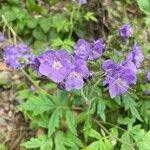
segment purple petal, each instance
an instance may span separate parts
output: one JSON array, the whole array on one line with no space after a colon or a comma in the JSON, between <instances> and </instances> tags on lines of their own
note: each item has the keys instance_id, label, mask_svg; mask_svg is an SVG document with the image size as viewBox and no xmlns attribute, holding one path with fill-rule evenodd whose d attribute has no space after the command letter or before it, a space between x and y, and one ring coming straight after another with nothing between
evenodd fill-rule
<instances>
[{"instance_id":1,"label":"purple petal","mask_svg":"<svg viewBox=\"0 0 150 150\"><path fill-rule=\"evenodd\" d=\"M97 59L104 53L105 45L103 39L99 39L94 42L92 50L89 55L89 60L93 60Z\"/></svg>"},{"instance_id":2,"label":"purple petal","mask_svg":"<svg viewBox=\"0 0 150 150\"><path fill-rule=\"evenodd\" d=\"M128 89L128 85L124 80L118 79L117 80L113 80L109 85L109 91L111 98L113 98L117 96L119 96L125 93L125 91L126 93Z\"/></svg>"},{"instance_id":3,"label":"purple petal","mask_svg":"<svg viewBox=\"0 0 150 150\"><path fill-rule=\"evenodd\" d=\"M79 58L86 60L88 59L90 51L92 50L91 45L90 45L88 41L87 43L87 41L83 39L79 39L76 44L73 52L73 56Z\"/></svg>"},{"instance_id":4,"label":"purple petal","mask_svg":"<svg viewBox=\"0 0 150 150\"><path fill-rule=\"evenodd\" d=\"M131 24L124 24L119 31L119 33L120 37L124 40L127 40L130 36L131 38L132 33L132 29L130 25Z\"/></svg>"},{"instance_id":5,"label":"purple petal","mask_svg":"<svg viewBox=\"0 0 150 150\"><path fill-rule=\"evenodd\" d=\"M150 70L147 74L147 78L150 83Z\"/></svg>"},{"instance_id":6,"label":"purple petal","mask_svg":"<svg viewBox=\"0 0 150 150\"><path fill-rule=\"evenodd\" d=\"M79 75L81 74L76 73L76 77L73 77L70 73L70 75L67 79L65 83L65 87L67 91L69 91L73 89L82 89L82 88L84 84L83 78Z\"/></svg>"}]
</instances>

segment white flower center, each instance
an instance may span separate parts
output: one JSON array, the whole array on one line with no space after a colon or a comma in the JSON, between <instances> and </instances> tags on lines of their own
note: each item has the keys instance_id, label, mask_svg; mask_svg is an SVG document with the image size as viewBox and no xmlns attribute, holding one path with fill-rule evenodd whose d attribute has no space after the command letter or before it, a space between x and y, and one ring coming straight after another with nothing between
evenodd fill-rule
<instances>
[{"instance_id":1,"label":"white flower center","mask_svg":"<svg viewBox=\"0 0 150 150\"><path fill-rule=\"evenodd\" d=\"M58 61L54 61L52 65L53 68L57 70L59 70L62 66L62 64Z\"/></svg>"},{"instance_id":2,"label":"white flower center","mask_svg":"<svg viewBox=\"0 0 150 150\"><path fill-rule=\"evenodd\" d=\"M116 81L116 83L118 87L122 86L122 81L119 77Z\"/></svg>"},{"instance_id":3,"label":"white flower center","mask_svg":"<svg viewBox=\"0 0 150 150\"><path fill-rule=\"evenodd\" d=\"M76 72L71 72L70 75L71 77L76 78L77 78L79 74Z\"/></svg>"},{"instance_id":4,"label":"white flower center","mask_svg":"<svg viewBox=\"0 0 150 150\"><path fill-rule=\"evenodd\" d=\"M80 48L81 51L85 51L85 47L86 49L85 45L81 45Z\"/></svg>"}]
</instances>

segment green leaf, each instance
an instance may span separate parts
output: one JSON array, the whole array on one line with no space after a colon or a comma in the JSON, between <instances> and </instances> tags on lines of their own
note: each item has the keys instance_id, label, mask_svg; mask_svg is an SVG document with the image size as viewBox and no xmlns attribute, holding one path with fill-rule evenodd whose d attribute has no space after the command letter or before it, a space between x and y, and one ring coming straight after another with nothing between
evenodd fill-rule
<instances>
[{"instance_id":1,"label":"green leaf","mask_svg":"<svg viewBox=\"0 0 150 150\"><path fill-rule=\"evenodd\" d=\"M87 21L91 21L89 20L96 22L97 22L97 20L95 16L94 18L94 13L92 12L87 12L87 13L84 17Z\"/></svg>"},{"instance_id":2,"label":"green leaf","mask_svg":"<svg viewBox=\"0 0 150 150\"><path fill-rule=\"evenodd\" d=\"M36 49L33 50L34 54L39 55L41 52L41 50L46 48L45 42L43 41L36 40L34 43L34 48ZM38 50L39 50L39 51L38 52Z\"/></svg>"},{"instance_id":3,"label":"green leaf","mask_svg":"<svg viewBox=\"0 0 150 150\"><path fill-rule=\"evenodd\" d=\"M32 94L32 92L28 89L24 89L17 92L17 97L15 98L20 99L25 99L29 98Z\"/></svg>"},{"instance_id":4,"label":"green leaf","mask_svg":"<svg viewBox=\"0 0 150 150\"><path fill-rule=\"evenodd\" d=\"M47 48L46 47L45 42L43 41L36 40L34 43L34 48L36 48L32 51L34 51L34 54L39 55L40 53L40 52L36 50L38 49L39 50Z\"/></svg>"},{"instance_id":5,"label":"green leaf","mask_svg":"<svg viewBox=\"0 0 150 150\"><path fill-rule=\"evenodd\" d=\"M7 0L8 2L8 3L17 5L18 3L19 5L19 0Z\"/></svg>"},{"instance_id":6,"label":"green leaf","mask_svg":"<svg viewBox=\"0 0 150 150\"><path fill-rule=\"evenodd\" d=\"M138 104L134 101L135 100L131 98L133 97L128 96L130 95L125 94L123 96L122 94L123 103L125 107L125 110L127 110L131 108L132 107L134 107Z\"/></svg>"},{"instance_id":7,"label":"green leaf","mask_svg":"<svg viewBox=\"0 0 150 150\"><path fill-rule=\"evenodd\" d=\"M91 132L89 132L92 127L92 120L90 116L88 114L85 118L85 122L83 130L85 141L87 141L89 136L89 133Z\"/></svg>"},{"instance_id":8,"label":"green leaf","mask_svg":"<svg viewBox=\"0 0 150 150\"><path fill-rule=\"evenodd\" d=\"M31 0L26 0L26 5L29 11L33 11L41 14L46 14L47 13L47 9L44 7L37 4L36 3L35 1Z\"/></svg>"},{"instance_id":9,"label":"green leaf","mask_svg":"<svg viewBox=\"0 0 150 150\"><path fill-rule=\"evenodd\" d=\"M19 23L18 21L15 27L14 26L15 31L19 34L23 32L25 26L25 22L21 21Z\"/></svg>"},{"instance_id":10,"label":"green leaf","mask_svg":"<svg viewBox=\"0 0 150 150\"><path fill-rule=\"evenodd\" d=\"M141 139L133 137L137 140L135 141L138 141L137 146L139 149L140 150L148 150L150 147L150 131L148 132L143 134L142 137L139 138Z\"/></svg>"},{"instance_id":11,"label":"green leaf","mask_svg":"<svg viewBox=\"0 0 150 150\"><path fill-rule=\"evenodd\" d=\"M56 49L62 46L63 44L63 43L62 39L58 38L54 39L53 39L51 44L52 48Z\"/></svg>"},{"instance_id":12,"label":"green leaf","mask_svg":"<svg viewBox=\"0 0 150 150\"><path fill-rule=\"evenodd\" d=\"M73 48L74 44L74 41L73 41L69 39L65 39L63 42L62 48L67 49L69 53L72 53Z\"/></svg>"},{"instance_id":13,"label":"green leaf","mask_svg":"<svg viewBox=\"0 0 150 150\"><path fill-rule=\"evenodd\" d=\"M30 97L26 102L20 105L19 104L19 108L25 111L29 111L33 113L34 116L41 114L47 111L49 111L55 108L54 104L52 103L51 99L50 99L47 97L43 95L42 96L40 95L39 97L35 96Z\"/></svg>"},{"instance_id":14,"label":"green leaf","mask_svg":"<svg viewBox=\"0 0 150 150\"><path fill-rule=\"evenodd\" d=\"M66 134L67 138L68 140L69 138L69 140L74 142L74 143L80 147L83 147L83 143L82 143L81 139L80 139L75 135L70 132L67 132L67 136ZM66 143L68 141L67 139Z\"/></svg>"},{"instance_id":15,"label":"green leaf","mask_svg":"<svg viewBox=\"0 0 150 150\"><path fill-rule=\"evenodd\" d=\"M101 134L96 131L97 130L92 129L87 129L89 132L89 136L97 139L101 139L103 137L100 135Z\"/></svg>"},{"instance_id":16,"label":"green leaf","mask_svg":"<svg viewBox=\"0 0 150 150\"><path fill-rule=\"evenodd\" d=\"M58 14L54 16L53 15L52 22L52 27L56 29L57 32L66 33L64 32L69 32L70 30L70 22L66 16L62 13L60 14L61 13ZM58 22L59 19L59 24Z\"/></svg>"},{"instance_id":17,"label":"green leaf","mask_svg":"<svg viewBox=\"0 0 150 150\"><path fill-rule=\"evenodd\" d=\"M126 94L122 96L124 107L125 105L125 110L128 110L128 108L131 112L132 116L136 118L141 121L143 121L137 109L136 108L137 104L132 97L127 94Z\"/></svg>"},{"instance_id":18,"label":"green leaf","mask_svg":"<svg viewBox=\"0 0 150 150\"><path fill-rule=\"evenodd\" d=\"M69 110L67 110L66 113L66 121L68 126L70 130L73 134L77 135L76 126L74 116L73 116L71 111Z\"/></svg>"},{"instance_id":19,"label":"green leaf","mask_svg":"<svg viewBox=\"0 0 150 150\"><path fill-rule=\"evenodd\" d=\"M104 137L104 140L101 140L93 142L89 145L86 147L82 149L84 150L113 150L113 146L111 144L106 137L105 139Z\"/></svg>"},{"instance_id":20,"label":"green leaf","mask_svg":"<svg viewBox=\"0 0 150 150\"><path fill-rule=\"evenodd\" d=\"M32 33L35 39L42 41L46 41L47 38L44 32L40 29L36 29L32 31L34 32Z\"/></svg>"},{"instance_id":21,"label":"green leaf","mask_svg":"<svg viewBox=\"0 0 150 150\"><path fill-rule=\"evenodd\" d=\"M90 145L85 148L82 149L84 150L100 150L99 145L100 147L100 143L97 141L94 142L90 144Z\"/></svg>"},{"instance_id":22,"label":"green leaf","mask_svg":"<svg viewBox=\"0 0 150 150\"><path fill-rule=\"evenodd\" d=\"M114 137L118 137L118 131L116 127L114 127L110 129L111 133Z\"/></svg>"},{"instance_id":23,"label":"green leaf","mask_svg":"<svg viewBox=\"0 0 150 150\"><path fill-rule=\"evenodd\" d=\"M14 21L16 18L16 16L14 12L12 11L8 11L4 13L4 15L7 21L10 22Z\"/></svg>"},{"instance_id":24,"label":"green leaf","mask_svg":"<svg viewBox=\"0 0 150 150\"><path fill-rule=\"evenodd\" d=\"M139 6L139 7L144 13L149 14L150 14L150 1L148 0L137 0L137 2Z\"/></svg>"},{"instance_id":25,"label":"green leaf","mask_svg":"<svg viewBox=\"0 0 150 150\"><path fill-rule=\"evenodd\" d=\"M25 143L24 143L20 145L26 148L40 148L40 150L52 150L52 140L50 139L46 136L42 136L37 138L32 138L28 141Z\"/></svg>"},{"instance_id":26,"label":"green leaf","mask_svg":"<svg viewBox=\"0 0 150 150\"><path fill-rule=\"evenodd\" d=\"M26 22L27 27L31 28L31 29L36 27L38 22L38 20L37 19L32 17L32 18L27 19Z\"/></svg>"},{"instance_id":27,"label":"green leaf","mask_svg":"<svg viewBox=\"0 0 150 150\"><path fill-rule=\"evenodd\" d=\"M131 110L132 116L136 118L141 121L143 121L143 120L140 115L138 111L135 107L133 107L129 110Z\"/></svg>"},{"instance_id":28,"label":"green leaf","mask_svg":"<svg viewBox=\"0 0 150 150\"><path fill-rule=\"evenodd\" d=\"M58 131L55 135L55 142L56 148L54 149L59 150L67 150L65 147L63 143L64 137L62 132Z\"/></svg>"},{"instance_id":29,"label":"green leaf","mask_svg":"<svg viewBox=\"0 0 150 150\"><path fill-rule=\"evenodd\" d=\"M45 33L49 31L51 26L51 20L48 18L44 18L40 20L40 26Z\"/></svg>"},{"instance_id":30,"label":"green leaf","mask_svg":"<svg viewBox=\"0 0 150 150\"><path fill-rule=\"evenodd\" d=\"M52 114L49 121L48 126L48 136L50 137L58 126L59 126L59 122L61 115L61 110L60 109L56 109Z\"/></svg>"},{"instance_id":31,"label":"green leaf","mask_svg":"<svg viewBox=\"0 0 150 150\"><path fill-rule=\"evenodd\" d=\"M43 113L45 114L35 116L31 116L30 114L31 124L31 128L37 129L37 128L41 127L47 129L48 128L49 116L47 113Z\"/></svg>"},{"instance_id":32,"label":"green leaf","mask_svg":"<svg viewBox=\"0 0 150 150\"><path fill-rule=\"evenodd\" d=\"M128 132L124 132L121 137L122 140L129 144L132 144L130 143L131 141L130 136ZM131 146L130 148L127 144L122 144L121 146L121 150L131 150Z\"/></svg>"},{"instance_id":33,"label":"green leaf","mask_svg":"<svg viewBox=\"0 0 150 150\"><path fill-rule=\"evenodd\" d=\"M135 118L124 117L126 118L119 117L117 120L118 124L125 125L131 125L135 122Z\"/></svg>"},{"instance_id":34,"label":"green leaf","mask_svg":"<svg viewBox=\"0 0 150 150\"><path fill-rule=\"evenodd\" d=\"M72 150L79 150L78 145L79 144L75 144L77 143L72 138L70 135L69 137L67 133L67 135L60 131L58 131L57 133L56 131L55 138L55 142L56 148L54 149L59 150L69 150L67 149ZM81 142L80 140L79 142Z\"/></svg>"},{"instance_id":35,"label":"green leaf","mask_svg":"<svg viewBox=\"0 0 150 150\"><path fill-rule=\"evenodd\" d=\"M106 107L104 103L100 101L97 106L97 115L99 115L105 123L106 120L105 111Z\"/></svg>"},{"instance_id":36,"label":"green leaf","mask_svg":"<svg viewBox=\"0 0 150 150\"><path fill-rule=\"evenodd\" d=\"M0 150L8 150L8 149L5 145L1 144L0 145Z\"/></svg>"}]
</instances>

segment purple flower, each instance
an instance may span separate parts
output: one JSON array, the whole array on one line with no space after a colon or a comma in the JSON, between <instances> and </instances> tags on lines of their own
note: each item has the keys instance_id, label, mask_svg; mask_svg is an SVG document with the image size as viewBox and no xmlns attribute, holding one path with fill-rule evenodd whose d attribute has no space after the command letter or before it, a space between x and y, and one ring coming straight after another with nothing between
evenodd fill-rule
<instances>
[{"instance_id":1,"label":"purple flower","mask_svg":"<svg viewBox=\"0 0 150 150\"><path fill-rule=\"evenodd\" d=\"M104 52L105 47L104 40L103 39L99 39L95 41L92 48L92 51L90 51L89 58L89 60L94 60L99 58Z\"/></svg>"},{"instance_id":2,"label":"purple flower","mask_svg":"<svg viewBox=\"0 0 150 150\"><path fill-rule=\"evenodd\" d=\"M133 63L131 62L124 62L120 64L114 63L111 59L107 60L103 63L102 67L105 72L106 76L106 78L103 82L103 85L108 85L109 87L109 91L111 98L115 98L113 97L118 96L123 94L128 91L129 86L136 83L136 69Z\"/></svg>"},{"instance_id":3,"label":"purple flower","mask_svg":"<svg viewBox=\"0 0 150 150\"><path fill-rule=\"evenodd\" d=\"M28 46L22 43L23 44L20 44L16 46L11 45L4 48L4 60L6 64L10 67L14 69L18 69L23 65L21 64L26 63L27 59L31 58L30 57L30 50Z\"/></svg>"},{"instance_id":4,"label":"purple flower","mask_svg":"<svg viewBox=\"0 0 150 150\"><path fill-rule=\"evenodd\" d=\"M86 4L87 2L87 0L78 0L76 1L80 4Z\"/></svg>"},{"instance_id":5,"label":"purple flower","mask_svg":"<svg viewBox=\"0 0 150 150\"><path fill-rule=\"evenodd\" d=\"M127 92L128 89L131 84L135 84L136 82L136 74L130 69L125 68L123 69L112 77L109 83L109 91L111 98L113 98L117 96L119 96Z\"/></svg>"},{"instance_id":6,"label":"purple flower","mask_svg":"<svg viewBox=\"0 0 150 150\"><path fill-rule=\"evenodd\" d=\"M102 65L103 70L104 70L106 75L106 79L103 81L103 85L105 85L109 84L110 81L113 76L119 71L123 68L123 66L119 64L113 62L113 60L109 59L105 61L104 62Z\"/></svg>"},{"instance_id":7,"label":"purple flower","mask_svg":"<svg viewBox=\"0 0 150 150\"><path fill-rule=\"evenodd\" d=\"M79 58L82 59L87 60L92 49L90 43L83 39L79 39L76 44L74 48L73 55L75 58Z\"/></svg>"},{"instance_id":8,"label":"purple flower","mask_svg":"<svg viewBox=\"0 0 150 150\"><path fill-rule=\"evenodd\" d=\"M137 68L136 67L132 61L124 61L121 65L124 67L131 69L132 71L136 73L137 72Z\"/></svg>"},{"instance_id":9,"label":"purple flower","mask_svg":"<svg viewBox=\"0 0 150 150\"><path fill-rule=\"evenodd\" d=\"M135 42L133 47L133 51L128 54L126 58L126 61L132 61L135 65L138 69L139 68L141 64L144 59L144 55L141 49L138 45L137 42Z\"/></svg>"},{"instance_id":10,"label":"purple flower","mask_svg":"<svg viewBox=\"0 0 150 150\"><path fill-rule=\"evenodd\" d=\"M55 82L57 82L58 83L63 81L69 73L71 69L71 63L69 61L69 55L67 51L62 49L61 50L55 51L49 50L44 53L36 58L34 59L33 63L33 67L37 69L40 74L48 77Z\"/></svg>"},{"instance_id":11,"label":"purple flower","mask_svg":"<svg viewBox=\"0 0 150 150\"><path fill-rule=\"evenodd\" d=\"M4 35L0 34L0 44L2 41L3 43L5 39Z\"/></svg>"},{"instance_id":12,"label":"purple flower","mask_svg":"<svg viewBox=\"0 0 150 150\"><path fill-rule=\"evenodd\" d=\"M87 76L88 74L89 76L89 71L84 60L80 59L74 61L73 60L72 69L70 73L66 79L65 82L65 87L67 91L69 91L73 89L82 89L83 85L84 85L84 81L83 78Z\"/></svg>"},{"instance_id":13,"label":"purple flower","mask_svg":"<svg viewBox=\"0 0 150 150\"><path fill-rule=\"evenodd\" d=\"M147 78L150 83L150 70L147 74Z\"/></svg>"},{"instance_id":14,"label":"purple flower","mask_svg":"<svg viewBox=\"0 0 150 150\"><path fill-rule=\"evenodd\" d=\"M50 50L47 50L47 51L36 57L34 57L33 56L31 65L33 69L39 72L39 68L42 63L49 63L54 57L54 51Z\"/></svg>"},{"instance_id":15,"label":"purple flower","mask_svg":"<svg viewBox=\"0 0 150 150\"><path fill-rule=\"evenodd\" d=\"M130 25L130 24L127 23L123 25L119 31L119 33L120 37L124 40L127 40L130 36L131 38L132 33L132 29Z\"/></svg>"}]
</instances>

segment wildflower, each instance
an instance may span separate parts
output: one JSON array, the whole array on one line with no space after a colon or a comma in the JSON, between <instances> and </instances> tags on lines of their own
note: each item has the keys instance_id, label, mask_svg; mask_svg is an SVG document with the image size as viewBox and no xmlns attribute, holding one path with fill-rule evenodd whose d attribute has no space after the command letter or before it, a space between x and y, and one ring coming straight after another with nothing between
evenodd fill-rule
<instances>
[{"instance_id":1,"label":"wildflower","mask_svg":"<svg viewBox=\"0 0 150 150\"><path fill-rule=\"evenodd\" d=\"M46 62L44 63L50 63L50 62L54 56L54 52L51 50L47 50L47 51L36 57L33 57L32 60L31 64L33 69L39 72L39 68L41 64L42 63Z\"/></svg>"},{"instance_id":2,"label":"wildflower","mask_svg":"<svg viewBox=\"0 0 150 150\"><path fill-rule=\"evenodd\" d=\"M5 39L4 35L0 34L0 44L2 41L3 43Z\"/></svg>"},{"instance_id":3,"label":"wildflower","mask_svg":"<svg viewBox=\"0 0 150 150\"><path fill-rule=\"evenodd\" d=\"M127 40L130 36L131 38L132 33L132 29L130 25L130 24L127 23L123 25L119 31L119 33L120 37L124 40Z\"/></svg>"},{"instance_id":4,"label":"wildflower","mask_svg":"<svg viewBox=\"0 0 150 150\"><path fill-rule=\"evenodd\" d=\"M23 63L27 63L27 59L31 58L30 57L30 51L29 47L25 44L21 43L23 44L20 44L16 46L11 45L4 48L4 60L6 64L10 67L14 69L19 69L22 65Z\"/></svg>"},{"instance_id":5,"label":"wildflower","mask_svg":"<svg viewBox=\"0 0 150 150\"><path fill-rule=\"evenodd\" d=\"M91 49L89 56L89 60L94 60L98 58L104 53L105 45L103 39L100 39L96 40L93 44L92 51Z\"/></svg>"},{"instance_id":6,"label":"wildflower","mask_svg":"<svg viewBox=\"0 0 150 150\"><path fill-rule=\"evenodd\" d=\"M139 68L141 64L144 59L144 55L141 49L138 45L136 41L133 46L133 48L132 52L129 53L126 58L126 61L132 61L135 65L138 69Z\"/></svg>"},{"instance_id":7,"label":"wildflower","mask_svg":"<svg viewBox=\"0 0 150 150\"><path fill-rule=\"evenodd\" d=\"M56 52L50 50L44 53L40 56L38 58L37 65L39 62L40 66L39 64L39 70L38 70L40 74L48 77L55 82L57 82L58 83L63 81L66 77L70 71L71 67L71 63L69 61L69 55L67 51L62 49L61 50L55 51Z\"/></svg>"},{"instance_id":8,"label":"wildflower","mask_svg":"<svg viewBox=\"0 0 150 150\"><path fill-rule=\"evenodd\" d=\"M90 42L89 44L87 41L83 39L79 39L76 44L74 48L73 55L74 57L78 59L78 58L82 59L87 60L92 49L91 48Z\"/></svg>"},{"instance_id":9,"label":"wildflower","mask_svg":"<svg viewBox=\"0 0 150 150\"><path fill-rule=\"evenodd\" d=\"M113 98L120 95L125 94L123 93L127 92L128 89L131 84L135 84L136 82L136 76L134 72L131 69L125 68L123 69L112 77L109 83L109 91L111 98Z\"/></svg>"},{"instance_id":10,"label":"wildflower","mask_svg":"<svg viewBox=\"0 0 150 150\"><path fill-rule=\"evenodd\" d=\"M103 85L108 85L109 87L109 92L111 97L114 98L116 96L124 94L128 90L129 86L136 83L136 73L134 64L131 62L124 62L120 64L114 63L111 59L107 60L103 63L102 67L105 72L106 76L106 78L103 82Z\"/></svg>"},{"instance_id":11,"label":"wildflower","mask_svg":"<svg viewBox=\"0 0 150 150\"><path fill-rule=\"evenodd\" d=\"M150 70L147 74L147 78L150 83Z\"/></svg>"},{"instance_id":12,"label":"wildflower","mask_svg":"<svg viewBox=\"0 0 150 150\"><path fill-rule=\"evenodd\" d=\"M121 63L122 66L130 69L134 72L136 73L137 72L137 68L136 67L132 61L125 61Z\"/></svg>"},{"instance_id":13,"label":"wildflower","mask_svg":"<svg viewBox=\"0 0 150 150\"><path fill-rule=\"evenodd\" d=\"M87 0L78 0L76 1L80 4L86 4L87 2Z\"/></svg>"},{"instance_id":14,"label":"wildflower","mask_svg":"<svg viewBox=\"0 0 150 150\"><path fill-rule=\"evenodd\" d=\"M116 73L117 72L121 70L122 69L122 65L120 65L116 63L113 62L113 60L109 59L105 61L104 62L102 66L103 70L104 70L106 75L106 79L103 81L103 85L105 85L109 84L109 83L111 79Z\"/></svg>"},{"instance_id":15,"label":"wildflower","mask_svg":"<svg viewBox=\"0 0 150 150\"><path fill-rule=\"evenodd\" d=\"M84 82L83 78L87 76L89 73L89 71L84 60L80 59L73 61L72 68L71 72L70 73L66 79L65 80L65 87L67 91L69 91L73 89L81 89L83 87L84 83Z\"/></svg>"}]
</instances>

